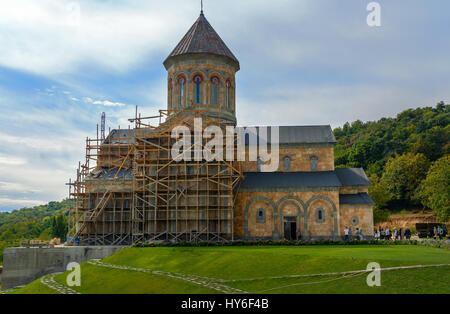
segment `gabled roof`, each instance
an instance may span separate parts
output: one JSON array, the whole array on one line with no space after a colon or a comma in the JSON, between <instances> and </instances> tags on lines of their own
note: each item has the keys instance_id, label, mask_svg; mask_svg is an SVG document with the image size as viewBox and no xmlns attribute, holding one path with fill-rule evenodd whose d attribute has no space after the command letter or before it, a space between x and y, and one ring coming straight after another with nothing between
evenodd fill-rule
<instances>
[{"instance_id":1,"label":"gabled roof","mask_svg":"<svg viewBox=\"0 0 450 314\"><path fill-rule=\"evenodd\" d=\"M336 140L334 136L330 125L320 125L316 126L279 126L279 144L305 144L336 143ZM267 127L266 135L268 143L271 143L271 127ZM256 126L256 133L258 137L261 127ZM249 136L246 136L246 145L249 141Z\"/></svg>"},{"instance_id":2,"label":"gabled roof","mask_svg":"<svg viewBox=\"0 0 450 314\"><path fill-rule=\"evenodd\" d=\"M270 172L266 173L262 172L250 172L244 173L244 178L240 188L291 188L314 187L341 187L347 185L370 185L370 182L367 178L363 169L355 169L347 168L345 169L336 169L335 171L315 172Z\"/></svg>"},{"instance_id":3,"label":"gabled roof","mask_svg":"<svg viewBox=\"0 0 450 314\"><path fill-rule=\"evenodd\" d=\"M294 187L292 188L305 187L341 187L342 185L334 172L329 171L327 172L271 172L267 173L259 172L244 173L244 179L241 185L241 188L287 188Z\"/></svg>"},{"instance_id":4,"label":"gabled roof","mask_svg":"<svg viewBox=\"0 0 450 314\"><path fill-rule=\"evenodd\" d=\"M336 140L333 134L331 127L329 126L283 126L279 127L279 144L311 144L336 143ZM119 132L116 128L110 132L109 138L113 144L118 144ZM128 129L124 129L120 131L121 144L126 144L128 140L124 140L128 137ZM268 127L266 132L269 145L271 142L271 134L270 127ZM134 129L130 130L131 143L134 143ZM257 141L258 139L259 131L261 127L256 127ZM247 146L249 142L249 138L247 135L245 141ZM242 127L238 127L237 129L242 129Z\"/></svg>"},{"instance_id":5,"label":"gabled roof","mask_svg":"<svg viewBox=\"0 0 450 314\"><path fill-rule=\"evenodd\" d=\"M367 193L360 193L358 194L343 194L339 195L339 198L340 204L359 205L374 205L376 204Z\"/></svg>"},{"instance_id":6,"label":"gabled roof","mask_svg":"<svg viewBox=\"0 0 450 314\"><path fill-rule=\"evenodd\" d=\"M371 183L368 178L363 168L336 168L335 171L342 185L370 185Z\"/></svg>"},{"instance_id":7,"label":"gabled roof","mask_svg":"<svg viewBox=\"0 0 450 314\"><path fill-rule=\"evenodd\" d=\"M209 53L227 57L238 63L240 63L206 19L202 12L200 16L187 33L171 53L167 59L177 56L186 54Z\"/></svg>"}]
</instances>

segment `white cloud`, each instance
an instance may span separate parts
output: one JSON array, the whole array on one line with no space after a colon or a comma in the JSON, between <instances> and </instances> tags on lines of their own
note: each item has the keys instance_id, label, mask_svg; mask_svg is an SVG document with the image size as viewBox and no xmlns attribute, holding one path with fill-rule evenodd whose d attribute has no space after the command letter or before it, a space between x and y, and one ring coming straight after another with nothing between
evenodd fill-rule
<instances>
[{"instance_id":1,"label":"white cloud","mask_svg":"<svg viewBox=\"0 0 450 314\"><path fill-rule=\"evenodd\" d=\"M123 107L127 106L127 104L119 102L114 102L107 100L99 101L101 100L93 100L93 99L89 97L85 97L84 100L85 102L90 103L96 105L101 105L107 107Z\"/></svg>"},{"instance_id":2,"label":"white cloud","mask_svg":"<svg viewBox=\"0 0 450 314\"><path fill-rule=\"evenodd\" d=\"M106 106L107 107L121 107L126 106L126 104L117 102L113 102L106 100L104 101L94 101L93 104Z\"/></svg>"},{"instance_id":3,"label":"white cloud","mask_svg":"<svg viewBox=\"0 0 450 314\"><path fill-rule=\"evenodd\" d=\"M39 200L19 199L10 198L4 197L0 197L0 204L1 206L6 208L7 207L16 208L18 209L24 207L30 207L44 204L47 202L45 201Z\"/></svg>"},{"instance_id":4,"label":"white cloud","mask_svg":"<svg viewBox=\"0 0 450 314\"><path fill-rule=\"evenodd\" d=\"M184 2L170 3L155 1L127 1L127 4L86 0L79 2L81 10L79 26L72 26L73 11L69 10L72 0L15 0L15 1L0 1L0 46L8 49L0 49L0 65L41 74L54 75L76 71L80 65L94 63L115 71L124 71L149 57L149 53L168 50L168 38L174 38L180 30L184 28L189 15L184 14L189 4Z\"/></svg>"},{"instance_id":5,"label":"white cloud","mask_svg":"<svg viewBox=\"0 0 450 314\"><path fill-rule=\"evenodd\" d=\"M0 153L0 165L13 166L17 166L22 165L26 163L26 160L21 158L18 158L14 156L10 156L2 155ZM0 135L0 139L1 141L1 137Z\"/></svg>"}]
</instances>

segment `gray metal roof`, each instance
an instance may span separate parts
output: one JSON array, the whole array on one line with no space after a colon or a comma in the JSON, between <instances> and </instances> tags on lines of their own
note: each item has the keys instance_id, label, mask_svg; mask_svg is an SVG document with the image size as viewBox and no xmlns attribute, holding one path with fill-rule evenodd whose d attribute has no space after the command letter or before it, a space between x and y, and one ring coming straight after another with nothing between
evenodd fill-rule
<instances>
[{"instance_id":1,"label":"gray metal roof","mask_svg":"<svg viewBox=\"0 0 450 314\"><path fill-rule=\"evenodd\" d=\"M268 173L258 172L244 173L244 179L241 185L242 188L263 188L267 187L274 188L301 187L338 187L343 186L334 172L330 171L328 172L278 172Z\"/></svg>"},{"instance_id":2,"label":"gray metal roof","mask_svg":"<svg viewBox=\"0 0 450 314\"><path fill-rule=\"evenodd\" d=\"M365 172L362 168L336 168L335 171L342 185L369 185L371 184Z\"/></svg>"},{"instance_id":3,"label":"gray metal roof","mask_svg":"<svg viewBox=\"0 0 450 314\"><path fill-rule=\"evenodd\" d=\"M363 169L350 169L336 169L335 171L319 172L275 172L271 173L257 172L252 172L244 173L244 179L241 185L244 188L265 188L269 187L274 188L297 187L340 187L346 185L370 185L370 182L367 178Z\"/></svg>"},{"instance_id":4,"label":"gray metal roof","mask_svg":"<svg viewBox=\"0 0 450 314\"><path fill-rule=\"evenodd\" d=\"M337 143L333 133L330 125L320 125L316 126L279 126L279 144L305 144L328 143ZM240 130L244 129L250 134L255 134L258 140L259 139L260 129L263 127L255 126L256 134L248 127L241 127L237 129ZM265 131L266 137L269 144L271 143L272 127L267 127L267 131ZM248 144L250 135L246 135L246 144Z\"/></svg>"},{"instance_id":5,"label":"gray metal roof","mask_svg":"<svg viewBox=\"0 0 450 314\"><path fill-rule=\"evenodd\" d=\"M331 126L283 126L279 127L279 144L307 144L336 143L336 140L333 134ZM238 127L236 131L246 131L250 134L255 134L257 141L259 141L259 132L262 127L256 126L253 130L246 127ZM118 144L119 130L115 129L111 131L109 136L112 144ZM120 130L120 141L123 145L127 143L126 139L128 136L128 129ZM271 137L271 127L267 127L266 135L268 144L272 144ZM134 131L132 128L129 133L131 138L130 143L134 143ZM250 137L248 134L245 138L246 145L248 145ZM256 134L252 132L256 130Z\"/></svg>"},{"instance_id":6,"label":"gray metal roof","mask_svg":"<svg viewBox=\"0 0 450 314\"><path fill-rule=\"evenodd\" d=\"M361 205L375 205L375 203L367 193L361 193L357 194L343 194L339 195L340 204Z\"/></svg>"},{"instance_id":7,"label":"gray metal roof","mask_svg":"<svg viewBox=\"0 0 450 314\"><path fill-rule=\"evenodd\" d=\"M237 62L239 61L237 59L207 20L202 12L199 17L179 43L171 53L168 58L184 54L207 53L218 55L225 56Z\"/></svg>"}]
</instances>

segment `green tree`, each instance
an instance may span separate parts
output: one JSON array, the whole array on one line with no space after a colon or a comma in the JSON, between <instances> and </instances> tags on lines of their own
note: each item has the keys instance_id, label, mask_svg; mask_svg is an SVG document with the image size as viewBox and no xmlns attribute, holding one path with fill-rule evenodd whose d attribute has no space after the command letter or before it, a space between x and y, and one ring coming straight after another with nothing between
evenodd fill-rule
<instances>
[{"instance_id":1,"label":"green tree","mask_svg":"<svg viewBox=\"0 0 450 314\"><path fill-rule=\"evenodd\" d=\"M389 220L389 211L385 209L388 205L392 198L392 193L388 190L385 182L376 174L372 174L369 178L372 184L369 187L369 194L376 204L374 207L374 213L373 211L374 219L374 223L376 224L380 222L384 222Z\"/></svg>"},{"instance_id":2,"label":"green tree","mask_svg":"<svg viewBox=\"0 0 450 314\"><path fill-rule=\"evenodd\" d=\"M374 174L369 177L372 184L369 187L369 194L376 204L376 207L382 209L382 208L386 208L389 202L392 198L393 196L391 192L387 189L387 185L382 178L379 178L378 175Z\"/></svg>"},{"instance_id":3,"label":"green tree","mask_svg":"<svg viewBox=\"0 0 450 314\"><path fill-rule=\"evenodd\" d=\"M68 225L66 216L64 215L59 215L57 216L53 216L51 219L51 225L50 232L52 237L55 238L60 238L58 239L64 240L67 234L68 229Z\"/></svg>"},{"instance_id":4,"label":"green tree","mask_svg":"<svg viewBox=\"0 0 450 314\"><path fill-rule=\"evenodd\" d=\"M418 193L418 197L422 202L423 205L433 210L436 214L438 219L442 222L446 222L450 220L450 185L449 187L450 179L450 155L446 155L433 163L428 172L426 177L421 184Z\"/></svg>"},{"instance_id":5,"label":"green tree","mask_svg":"<svg viewBox=\"0 0 450 314\"><path fill-rule=\"evenodd\" d=\"M429 166L429 160L422 154L418 154L408 153L403 155L398 155L388 160L381 180L386 185L386 189L392 194L392 199L403 202L410 205L417 203L415 200L416 191L422 181L426 176Z\"/></svg>"}]
</instances>

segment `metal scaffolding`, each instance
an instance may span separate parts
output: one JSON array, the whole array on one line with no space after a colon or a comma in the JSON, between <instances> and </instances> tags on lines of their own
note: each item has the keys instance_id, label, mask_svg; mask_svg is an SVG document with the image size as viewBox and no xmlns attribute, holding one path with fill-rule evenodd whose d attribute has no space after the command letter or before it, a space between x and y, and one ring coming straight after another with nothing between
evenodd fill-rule
<instances>
[{"instance_id":1,"label":"metal scaffolding","mask_svg":"<svg viewBox=\"0 0 450 314\"><path fill-rule=\"evenodd\" d=\"M204 159L193 161L186 160L176 161L171 154L172 148L177 139L172 138L172 129L177 126L185 126L194 134L194 119L202 118L201 133L210 126L219 127L225 135L226 127L233 124L218 117L210 117L207 110L192 108L172 112L161 110L159 116L142 118L137 112L135 118L130 120L134 125L134 129L110 131L106 139L99 138L86 140L86 162L79 165L76 181L70 183L70 193L74 206L70 211L69 228L69 244L76 243L94 245L125 245L141 242L145 243L162 241L169 242L227 241L234 239L233 220L233 212L237 188L242 175L237 162L221 160L208 162ZM194 155L196 150L203 151L208 140L203 138L186 149L181 153ZM232 139L234 157L236 153L236 134ZM225 153L227 140L223 137L222 144ZM159 121L157 126L150 125L155 119Z\"/></svg>"}]
</instances>

